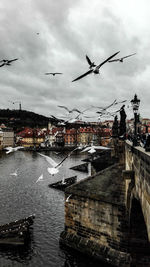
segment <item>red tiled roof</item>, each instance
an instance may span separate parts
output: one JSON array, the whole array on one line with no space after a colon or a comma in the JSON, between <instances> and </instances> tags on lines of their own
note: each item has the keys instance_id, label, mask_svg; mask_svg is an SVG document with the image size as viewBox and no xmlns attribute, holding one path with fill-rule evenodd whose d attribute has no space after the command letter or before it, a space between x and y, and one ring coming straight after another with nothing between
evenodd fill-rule
<instances>
[{"instance_id":1,"label":"red tiled roof","mask_svg":"<svg viewBox=\"0 0 150 267\"><path fill-rule=\"evenodd\" d=\"M38 138L43 138L46 134L44 131L43 133L41 129L39 129L25 128L24 130L16 134L18 135L16 136L25 137L23 138L28 137L33 137L33 136L37 138L40 137Z\"/></svg>"}]
</instances>

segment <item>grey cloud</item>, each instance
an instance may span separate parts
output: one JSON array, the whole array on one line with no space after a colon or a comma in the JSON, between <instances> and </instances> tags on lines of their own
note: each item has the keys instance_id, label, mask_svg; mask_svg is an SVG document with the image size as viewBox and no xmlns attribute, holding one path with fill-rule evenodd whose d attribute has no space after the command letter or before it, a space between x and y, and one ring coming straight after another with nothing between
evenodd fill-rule
<instances>
[{"instance_id":1,"label":"grey cloud","mask_svg":"<svg viewBox=\"0 0 150 267\"><path fill-rule=\"evenodd\" d=\"M0 4L0 26L1 44L0 59L5 58L20 58L12 66L0 68L0 73L1 79L0 86L0 90L4 97L0 101L2 107L12 106L8 102L9 99L20 99L25 108L45 115L54 113L56 115L62 113L57 106L61 104L71 107L73 106L78 108L83 109L92 104L105 106L110 103L115 99L129 99L133 97L135 92L142 98L142 102L146 101L143 107L143 114L148 114L148 100L149 96L148 79L148 68L150 59L148 38L146 38L146 32L142 32L130 25L125 24L126 12L122 15L115 9L114 0L112 0L111 5L102 1L95 1L91 8L86 1L77 1L63 0L59 1L45 0L16 0L13 2L10 0L2 0ZM122 56L133 53L138 53L133 57L121 63L106 63L101 69L100 75L96 75L92 74L74 83L70 82L75 78L88 70L88 65L85 58L86 53L94 61L98 64L117 51L121 51L117 56ZM44 75L45 72L51 72L56 71L63 72L63 75L54 77ZM141 88L143 88L145 97L142 95ZM35 34L39 31L39 35Z\"/></svg>"}]
</instances>

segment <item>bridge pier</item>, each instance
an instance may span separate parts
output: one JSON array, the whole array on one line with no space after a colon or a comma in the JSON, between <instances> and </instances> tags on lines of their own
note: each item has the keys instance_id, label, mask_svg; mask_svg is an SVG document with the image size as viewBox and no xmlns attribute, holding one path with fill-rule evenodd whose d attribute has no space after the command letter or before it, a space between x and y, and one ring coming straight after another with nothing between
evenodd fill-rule
<instances>
[{"instance_id":1,"label":"bridge pier","mask_svg":"<svg viewBox=\"0 0 150 267\"><path fill-rule=\"evenodd\" d=\"M60 244L64 245L79 251L92 257L109 263L114 266L124 266L129 267L131 259L128 250L128 218L126 217L125 196L125 182L122 175L122 168L119 164L115 164L98 173L79 182L65 190L65 195L66 199L70 195L69 201L65 203L65 228L60 237Z\"/></svg>"},{"instance_id":2,"label":"bridge pier","mask_svg":"<svg viewBox=\"0 0 150 267\"><path fill-rule=\"evenodd\" d=\"M70 195L69 201L65 203L65 228L60 237L60 244L67 246L95 258L119 267L126 266L150 267L150 180L150 152L145 152L143 148L139 147L133 147L131 143L118 141L118 146L115 151L114 156L118 159L118 163L106 168L66 189L65 192L65 199Z\"/></svg>"}]
</instances>

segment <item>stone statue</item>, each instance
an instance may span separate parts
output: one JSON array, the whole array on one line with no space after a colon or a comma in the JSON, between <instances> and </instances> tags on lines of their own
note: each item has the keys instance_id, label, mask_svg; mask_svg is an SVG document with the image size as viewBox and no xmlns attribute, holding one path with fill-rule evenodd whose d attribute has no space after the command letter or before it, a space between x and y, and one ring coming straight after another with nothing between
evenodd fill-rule
<instances>
[{"instance_id":1,"label":"stone statue","mask_svg":"<svg viewBox=\"0 0 150 267\"><path fill-rule=\"evenodd\" d=\"M114 119L113 125L112 128L112 137L114 137L114 138L118 137L118 121L117 114Z\"/></svg>"},{"instance_id":2,"label":"stone statue","mask_svg":"<svg viewBox=\"0 0 150 267\"><path fill-rule=\"evenodd\" d=\"M120 120L119 135L121 137L126 138L126 114L124 109L125 105L123 105L120 110Z\"/></svg>"}]
</instances>

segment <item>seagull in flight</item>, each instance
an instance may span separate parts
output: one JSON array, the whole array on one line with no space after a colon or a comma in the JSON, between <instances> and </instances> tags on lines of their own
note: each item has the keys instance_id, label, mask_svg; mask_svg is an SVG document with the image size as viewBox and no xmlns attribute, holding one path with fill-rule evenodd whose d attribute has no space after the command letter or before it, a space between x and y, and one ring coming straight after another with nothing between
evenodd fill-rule
<instances>
[{"instance_id":1,"label":"seagull in flight","mask_svg":"<svg viewBox=\"0 0 150 267\"><path fill-rule=\"evenodd\" d=\"M64 73L56 72L52 72L50 73L45 73L45 75L53 75L54 76L58 74L62 74Z\"/></svg>"},{"instance_id":2,"label":"seagull in flight","mask_svg":"<svg viewBox=\"0 0 150 267\"><path fill-rule=\"evenodd\" d=\"M81 114L82 115L87 111L93 108L92 106L89 107L83 110L82 111L78 109L79 110L75 110L79 113L76 118L77 120Z\"/></svg>"},{"instance_id":3,"label":"seagull in flight","mask_svg":"<svg viewBox=\"0 0 150 267\"><path fill-rule=\"evenodd\" d=\"M88 63L90 66L89 68L92 69L93 67L97 67L96 66L94 62L91 62L91 61L87 55L86 54L86 59Z\"/></svg>"},{"instance_id":4,"label":"seagull in flight","mask_svg":"<svg viewBox=\"0 0 150 267\"><path fill-rule=\"evenodd\" d=\"M118 101L115 103L113 104L116 105L120 103L124 103L128 100L124 100L122 101Z\"/></svg>"},{"instance_id":5,"label":"seagull in flight","mask_svg":"<svg viewBox=\"0 0 150 267\"><path fill-rule=\"evenodd\" d=\"M43 174L41 174L41 176L37 179L36 183L40 181L43 181Z\"/></svg>"},{"instance_id":6,"label":"seagull in flight","mask_svg":"<svg viewBox=\"0 0 150 267\"><path fill-rule=\"evenodd\" d=\"M94 108L102 109L100 110L105 111L112 106L115 105L117 100L115 99L112 103L105 107L102 107L92 106Z\"/></svg>"},{"instance_id":7,"label":"seagull in flight","mask_svg":"<svg viewBox=\"0 0 150 267\"><path fill-rule=\"evenodd\" d=\"M25 147L19 146L17 147L7 147L4 149L8 151L5 153L8 154L12 152L14 152L20 149L23 149Z\"/></svg>"},{"instance_id":8,"label":"seagull in flight","mask_svg":"<svg viewBox=\"0 0 150 267\"><path fill-rule=\"evenodd\" d=\"M37 153L44 157L47 161L52 167L51 168L47 168L47 170L49 173L49 174L53 176L54 175L58 173L59 172L59 168L61 167L63 162L69 157L74 150L74 148L70 153L61 160L61 162L57 163L50 157L42 154L41 153Z\"/></svg>"},{"instance_id":9,"label":"seagull in flight","mask_svg":"<svg viewBox=\"0 0 150 267\"><path fill-rule=\"evenodd\" d=\"M15 176L19 175L17 173L18 169L16 169L14 173L10 173L10 175Z\"/></svg>"},{"instance_id":10,"label":"seagull in flight","mask_svg":"<svg viewBox=\"0 0 150 267\"><path fill-rule=\"evenodd\" d=\"M102 146L96 146L92 145L90 146L89 146L85 148L81 151L81 153L86 152L92 153L91 154L96 152L96 150L110 150L110 148Z\"/></svg>"},{"instance_id":11,"label":"seagull in flight","mask_svg":"<svg viewBox=\"0 0 150 267\"><path fill-rule=\"evenodd\" d=\"M70 198L72 194L68 196L66 200L66 202L69 202L69 198Z\"/></svg>"},{"instance_id":12,"label":"seagull in flight","mask_svg":"<svg viewBox=\"0 0 150 267\"><path fill-rule=\"evenodd\" d=\"M65 185L66 184L64 176L63 175L62 183L61 181L62 185Z\"/></svg>"},{"instance_id":13,"label":"seagull in flight","mask_svg":"<svg viewBox=\"0 0 150 267\"><path fill-rule=\"evenodd\" d=\"M123 63L124 59L132 56L136 54L137 53L134 53L129 55L116 59L111 60L107 61L110 63L111 62L117 62L118 61Z\"/></svg>"},{"instance_id":14,"label":"seagull in flight","mask_svg":"<svg viewBox=\"0 0 150 267\"><path fill-rule=\"evenodd\" d=\"M14 58L16 59L7 60L7 59L0 60L0 62L4 62L2 63L4 64L0 65L1 68L1 66L6 65L11 65L12 62L18 60L18 58Z\"/></svg>"},{"instance_id":15,"label":"seagull in flight","mask_svg":"<svg viewBox=\"0 0 150 267\"><path fill-rule=\"evenodd\" d=\"M71 82L73 82L78 80L92 73L97 74L99 74L99 71L100 67L112 58L117 55L117 54L121 51L117 52L108 58L104 61L98 65L93 69L91 69L87 72L78 77Z\"/></svg>"},{"instance_id":16,"label":"seagull in flight","mask_svg":"<svg viewBox=\"0 0 150 267\"><path fill-rule=\"evenodd\" d=\"M74 108L71 110L70 110L65 106L58 105L58 107L66 109L69 113L71 113L75 111L79 113L81 112L77 109L75 108Z\"/></svg>"}]
</instances>

